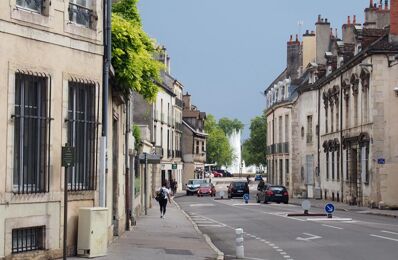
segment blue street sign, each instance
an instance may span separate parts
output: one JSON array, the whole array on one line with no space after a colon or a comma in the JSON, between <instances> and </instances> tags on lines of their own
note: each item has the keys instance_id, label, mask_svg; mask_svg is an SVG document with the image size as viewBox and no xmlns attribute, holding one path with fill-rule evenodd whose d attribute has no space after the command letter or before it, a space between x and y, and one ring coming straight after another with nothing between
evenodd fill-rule
<instances>
[{"instance_id":1,"label":"blue street sign","mask_svg":"<svg viewBox=\"0 0 398 260\"><path fill-rule=\"evenodd\" d=\"M385 159L383 158L379 158L378 160L378 164L382 164L381 165L385 164Z\"/></svg>"},{"instance_id":2,"label":"blue street sign","mask_svg":"<svg viewBox=\"0 0 398 260\"><path fill-rule=\"evenodd\" d=\"M246 204L250 198L249 194L245 194L244 193L243 198L245 200Z\"/></svg>"},{"instance_id":3,"label":"blue street sign","mask_svg":"<svg viewBox=\"0 0 398 260\"><path fill-rule=\"evenodd\" d=\"M329 203L325 205L325 209L326 213L331 214L335 211L335 208L333 204Z\"/></svg>"}]
</instances>

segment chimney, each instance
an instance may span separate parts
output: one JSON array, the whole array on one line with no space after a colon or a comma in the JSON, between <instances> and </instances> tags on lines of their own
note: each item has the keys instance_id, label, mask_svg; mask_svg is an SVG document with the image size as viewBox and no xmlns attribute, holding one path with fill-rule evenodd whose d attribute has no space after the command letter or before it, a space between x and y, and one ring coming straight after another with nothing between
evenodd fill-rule
<instances>
[{"instance_id":1,"label":"chimney","mask_svg":"<svg viewBox=\"0 0 398 260\"><path fill-rule=\"evenodd\" d=\"M388 1L389 0L385 0L385 10L389 10Z\"/></svg>"},{"instance_id":2,"label":"chimney","mask_svg":"<svg viewBox=\"0 0 398 260\"><path fill-rule=\"evenodd\" d=\"M356 25L356 15L354 15L353 18L353 24Z\"/></svg>"},{"instance_id":3,"label":"chimney","mask_svg":"<svg viewBox=\"0 0 398 260\"><path fill-rule=\"evenodd\" d=\"M296 39L297 40L293 41L293 37L291 34L290 39L290 40L287 45L287 77L292 77L290 78L294 79L298 77L298 71L302 64L301 51L302 46L298 39L298 35L296 35Z\"/></svg>"},{"instance_id":4,"label":"chimney","mask_svg":"<svg viewBox=\"0 0 398 260\"><path fill-rule=\"evenodd\" d=\"M183 103L184 109L189 110L191 109L191 96L188 92L184 95L183 96Z\"/></svg>"},{"instance_id":5,"label":"chimney","mask_svg":"<svg viewBox=\"0 0 398 260\"><path fill-rule=\"evenodd\" d=\"M390 18L391 22L390 27L390 42L391 42L398 45L398 0L391 0L390 9Z\"/></svg>"},{"instance_id":6,"label":"chimney","mask_svg":"<svg viewBox=\"0 0 398 260\"><path fill-rule=\"evenodd\" d=\"M326 64L325 53L325 52L329 51L331 37L330 36L330 24L326 18L323 22L320 15L318 18L318 22L316 24L316 63L319 64Z\"/></svg>"},{"instance_id":7,"label":"chimney","mask_svg":"<svg viewBox=\"0 0 398 260\"><path fill-rule=\"evenodd\" d=\"M314 31L311 31L311 33L308 29L305 34L303 36L302 52L303 60L303 65L304 69L310 62L315 62L316 60L316 36Z\"/></svg>"},{"instance_id":8,"label":"chimney","mask_svg":"<svg viewBox=\"0 0 398 260\"><path fill-rule=\"evenodd\" d=\"M373 8L374 7L374 3L373 0L370 0L370 4L369 8Z\"/></svg>"},{"instance_id":9,"label":"chimney","mask_svg":"<svg viewBox=\"0 0 398 260\"><path fill-rule=\"evenodd\" d=\"M347 21L347 25L351 25L351 18L352 17L348 16Z\"/></svg>"}]
</instances>

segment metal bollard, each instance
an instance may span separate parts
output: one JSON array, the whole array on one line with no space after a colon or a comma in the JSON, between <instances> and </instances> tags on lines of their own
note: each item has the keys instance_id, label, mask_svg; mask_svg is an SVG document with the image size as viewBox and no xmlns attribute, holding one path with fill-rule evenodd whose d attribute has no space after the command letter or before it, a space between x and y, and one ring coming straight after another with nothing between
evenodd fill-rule
<instances>
[{"instance_id":1,"label":"metal bollard","mask_svg":"<svg viewBox=\"0 0 398 260\"><path fill-rule=\"evenodd\" d=\"M236 230L235 228L236 238L236 258L241 259L245 258L244 257L244 246L243 229L241 228L237 228Z\"/></svg>"}]
</instances>

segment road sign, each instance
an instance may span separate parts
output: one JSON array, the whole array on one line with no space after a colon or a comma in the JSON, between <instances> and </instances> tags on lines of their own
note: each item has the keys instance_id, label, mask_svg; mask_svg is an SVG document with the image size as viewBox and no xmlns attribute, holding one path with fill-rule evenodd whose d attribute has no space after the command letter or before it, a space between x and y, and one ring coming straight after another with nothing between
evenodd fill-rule
<instances>
[{"instance_id":1,"label":"road sign","mask_svg":"<svg viewBox=\"0 0 398 260\"><path fill-rule=\"evenodd\" d=\"M73 167L75 162L75 151L74 147L68 146L63 146L62 149L62 167Z\"/></svg>"},{"instance_id":2,"label":"road sign","mask_svg":"<svg viewBox=\"0 0 398 260\"><path fill-rule=\"evenodd\" d=\"M310 210L311 206L311 202L308 200L304 200L301 205L304 211L305 210L307 211Z\"/></svg>"},{"instance_id":3,"label":"road sign","mask_svg":"<svg viewBox=\"0 0 398 260\"><path fill-rule=\"evenodd\" d=\"M245 194L244 193L243 198L245 200L246 204L250 198L249 194Z\"/></svg>"},{"instance_id":4,"label":"road sign","mask_svg":"<svg viewBox=\"0 0 398 260\"><path fill-rule=\"evenodd\" d=\"M383 158L379 158L378 160L378 164L384 165L385 163L385 159Z\"/></svg>"},{"instance_id":5,"label":"road sign","mask_svg":"<svg viewBox=\"0 0 398 260\"><path fill-rule=\"evenodd\" d=\"M172 169L175 170L177 169L177 164L172 164Z\"/></svg>"},{"instance_id":6,"label":"road sign","mask_svg":"<svg viewBox=\"0 0 398 260\"><path fill-rule=\"evenodd\" d=\"M329 203L325 205L325 212L329 214L332 214L335 210L335 208L333 204Z\"/></svg>"}]
</instances>

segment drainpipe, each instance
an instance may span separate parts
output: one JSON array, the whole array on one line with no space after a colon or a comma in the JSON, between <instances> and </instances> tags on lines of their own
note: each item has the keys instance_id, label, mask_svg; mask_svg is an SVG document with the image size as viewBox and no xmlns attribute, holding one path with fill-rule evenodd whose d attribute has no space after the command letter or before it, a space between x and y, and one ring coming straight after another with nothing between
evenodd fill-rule
<instances>
[{"instance_id":1,"label":"drainpipe","mask_svg":"<svg viewBox=\"0 0 398 260\"><path fill-rule=\"evenodd\" d=\"M129 136L131 135L130 114L130 100L127 100L126 105L126 123L125 144L125 165L126 169L125 176L125 200L126 226L126 230L130 230L130 225L131 213L132 209L130 207L130 196L131 198L130 191L130 186L131 184L130 179L129 158Z\"/></svg>"},{"instance_id":2,"label":"drainpipe","mask_svg":"<svg viewBox=\"0 0 398 260\"><path fill-rule=\"evenodd\" d=\"M321 90L319 86L318 89L318 115L317 134L317 173L319 180L319 188L321 191L321 199L322 197L321 183L320 168L320 123L321 105Z\"/></svg>"},{"instance_id":3,"label":"drainpipe","mask_svg":"<svg viewBox=\"0 0 398 260\"><path fill-rule=\"evenodd\" d=\"M342 89L343 83L343 74L341 74L340 77L340 122L340 159L340 172L341 178L340 176L341 186L341 193L340 198L343 202L344 200L344 184L343 161L343 93ZM348 112L347 110L346 113Z\"/></svg>"},{"instance_id":4,"label":"drainpipe","mask_svg":"<svg viewBox=\"0 0 398 260\"><path fill-rule=\"evenodd\" d=\"M272 150L272 164L272 182L270 183L276 183L274 182L275 172L275 152L273 148L274 148L275 142L275 124L275 114L273 109L272 111L273 115L272 130Z\"/></svg>"},{"instance_id":5,"label":"drainpipe","mask_svg":"<svg viewBox=\"0 0 398 260\"><path fill-rule=\"evenodd\" d=\"M100 162L99 185L99 207L106 207L106 186L105 188L106 180L106 174L107 146L107 138L108 116L108 107L109 85L109 75L111 63L111 22L112 0L105 0L104 3L104 10L103 14L104 20L103 24L104 30L104 39L103 37L104 45L103 68L103 95L102 118L102 133L100 147Z\"/></svg>"}]
</instances>

